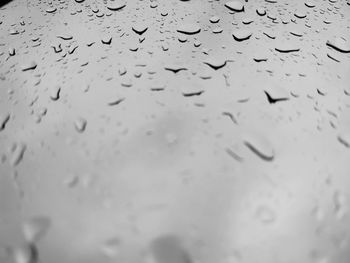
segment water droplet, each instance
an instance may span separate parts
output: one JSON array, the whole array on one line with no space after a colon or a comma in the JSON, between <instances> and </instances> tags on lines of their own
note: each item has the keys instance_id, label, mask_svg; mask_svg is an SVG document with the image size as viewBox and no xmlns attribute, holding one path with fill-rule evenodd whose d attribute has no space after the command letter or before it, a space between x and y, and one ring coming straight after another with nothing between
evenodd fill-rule
<instances>
[{"instance_id":1,"label":"water droplet","mask_svg":"<svg viewBox=\"0 0 350 263\"><path fill-rule=\"evenodd\" d=\"M345 146L345 147L350 148L350 133L348 132L341 132L340 134L339 132L338 138L337 136L339 142Z\"/></svg>"},{"instance_id":2,"label":"water droplet","mask_svg":"<svg viewBox=\"0 0 350 263\"><path fill-rule=\"evenodd\" d=\"M225 66L227 62L226 60L221 60L213 58L209 58L211 59L208 59L204 62L203 63L209 66L215 70L217 70Z\"/></svg>"},{"instance_id":3,"label":"water droplet","mask_svg":"<svg viewBox=\"0 0 350 263\"><path fill-rule=\"evenodd\" d=\"M36 216L29 219L24 222L22 227L25 238L28 243L36 243L43 238L46 234L51 224L51 219L45 216Z\"/></svg>"},{"instance_id":4,"label":"water droplet","mask_svg":"<svg viewBox=\"0 0 350 263\"><path fill-rule=\"evenodd\" d=\"M178 27L177 32L189 35L191 35L199 33L201 30L201 28L196 24L183 24Z\"/></svg>"},{"instance_id":5,"label":"water droplet","mask_svg":"<svg viewBox=\"0 0 350 263\"><path fill-rule=\"evenodd\" d=\"M14 56L16 53L15 48L14 49L13 47L9 48L9 52L8 50L9 56Z\"/></svg>"},{"instance_id":6,"label":"water droplet","mask_svg":"<svg viewBox=\"0 0 350 263\"><path fill-rule=\"evenodd\" d=\"M55 101L59 99L60 95L61 87L56 85L57 86L53 86L50 91L50 96L51 100Z\"/></svg>"},{"instance_id":7,"label":"water droplet","mask_svg":"<svg viewBox=\"0 0 350 263\"><path fill-rule=\"evenodd\" d=\"M57 35L57 38L59 38L63 40L72 40L73 38L73 36L71 35L65 34L64 34Z\"/></svg>"},{"instance_id":8,"label":"water droplet","mask_svg":"<svg viewBox=\"0 0 350 263\"><path fill-rule=\"evenodd\" d=\"M286 53L297 52L301 49L289 43L282 43L277 47L276 46L275 50L282 53Z\"/></svg>"},{"instance_id":9,"label":"water droplet","mask_svg":"<svg viewBox=\"0 0 350 263\"><path fill-rule=\"evenodd\" d=\"M112 37L110 36L104 36L101 40L102 43L108 45L110 45L112 42Z\"/></svg>"},{"instance_id":10,"label":"water droplet","mask_svg":"<svg viewBox=\"0 0 350 263\"><path fill-rule=\"evenodd\" d=\"M269 103L271 103L272 104L277 102L289 100L289 94L285 89L280 86L276 85L272 85L274 86L270 86L264 89L264 91L268 99Z\"/></svg>"},{"instance_id":11,"label":"water droplet","mask_svg":"<svg viewBox=\"0 0 350 263\"><path fill-rule=\"evenodd\" d=\"M132 25L132 29L136 34L141 35L145 33L147 31L148 27L143 24L137 24L133 26Z\"/></svg>"},{"instance_id":12,"label":"water droplet","mask_svg":"<svg viewBox=\"0 0 350 263\"><path fill-rule=\"evenodd\" d=\"M347 53L349 53L350 51L350 46L349 42L344 39L340 37L337 37L333 40L329 40L326 42L327 46L328 46L340 52Z\"/></svg>"},{"instance_id":13,"label":"water droplet","mask_svg":"<svg viewBox=\"0 0 350 263\"><path fill-rule=\"evenodd\" d=\"M0 131L4 130L8 121L10 120L10 113L2 113L4 114L0 114Z\"/></svg>"},{"instance_id":14,"label":"water droplet","mask_svg":"<svg viewBox=\"0 0 350 263\"><path fill-rule=\"evenodd\" d=\"M294 31L290 31L290 35L291 34L298 37L302 37L303 35L304 34L296 30L292 30Z\"/></svg>"},{"instance_id":15,"label":"water droplet","mask_svg":"<svg viewBox=\"0 0 350 263\"><path fill-rule=\"evenodd\" d=\"M21 71L26 71L33 70L37 67L37 63L34 61L29 61L31 62L26 62L26 63L22 65L21 69L23 70Z\"/></svg>"},{"instance_id":16,"label":"water droplet","mask_svg":"<svg viewBox=\"0 0 350 263\"><path fill-rule=\"evenodd\" d=\"M312 8L316 6L314 1L310 0L306 0L308 1L305 1L304 5L305 3L305 7L306 6L310 8Z\"/></svg>"},{"instance_id":17,"label":"water droplet","mask_svg":"<svg viewBox=\"0 0 350 263\"><path fill-rule=\"evenodd\" d=\"M242 41L247 40L252 36L252 32L247 30L241 29L243 30L237 30L232 33L232 35L236 41Z\"/></svg>"},{"instance_id":18,"label":"water droplet","mask_svg":"<svg viewBox=\"0 0 350 263\"><path fill-rule=\"evenodd\" d=\"M262 159L266 161L272 161L274 158L274 151L271 144L266 138L261 135L251 133L253 134L247 134L244 138L244 144L253 152Z\"/></svg>"},{"instance_id":19,"label":"water droplet","mask_svg":"<svg viewBox=\"0 0 350 263\"><path fill-rule=\"evenodd\" d=\"M173 65L169 65L165 67L164 68L164 69L172 72L176 74L177 73L181 71L187 70L187 68L182 66Z\"/></svg>"},{"instance_id":20,"label":"water droplet","mask_svg":"<svg viewBox=\"0 0 350 263\"><path fill-rule=\"evenodd\" d=\"M298 11L294 13L294 16L300 19L302 19L306 17L307 15L304 13L300 11Z\"/></svg>"},{"instance_id":21,"label":"water droplet","mask_svg":"<svg viewBox=\"0 0 350 263\"><path fill-rule=\"evenodd\" d=\"M182 93L184 97L200 96L200 95L205 92L204 91L201 87L187 86L182 88Z\"/></svg>"},{"instance_id":22,"label":"water droplet","mask_svg":"<svg viewBox=\"0 0 350 263\"><path fill-rule=\"evenodd\" d=\"M20 163L23 158L25 150L26 150L26 146L24 143L20 142L16 143L14 143L12 147L12 151L11 156L9 160L11 166L16 166Z\"/></svg>"},{"instance_id":23,"label":"water droplet","mask_svg":"<svg viewBox=\"0 0 350 263\"><path fill-rule=\"evenodd\" d=\"M123 3L108 3L107 8L112 11L118 11L122 9L127 5Z\"/></svg>"},{"instance_id":24,"label":"water droplet","mask_svg":"<svg viewBox=\"0 0 350 263\"><path fill-rule=\"evenodd\" d=\"M108 103L109 106L113 106L118 105L126 99L123 97L121 98L117 98L113 99L109 102Z\"/></svg>"},{"instance_id":25,"label":"water droplet","mask_svg":"<svg viewBox=\"0 0 350 263\"><path fill-rule=\"evenodd\" d=\"M223 32L223 29L219 27L217 27L212 30L212 31L214 34L218 34Z\"/></svg>"},{"instance_id":26,"label":"water droplet","mask_svg":"<svg viewBox=\"0 0 350 263\"><path fill-rule=\"evenodd\" d=\"M208 20L212 23L217 23L221 20L220 19L218 16L214 16L212 17Z\"/></svg>"},{"instance_id":27,"label":"water droplet","mask_svg":"<svg viewBox=\"0 0 350 263\"><path fill-rule=\"evenodd\" d=\"M256 9L257 14L260 16L265 16L266 14L266 10L263 8L260 8Z\"/></svg>"},{"instance_id":28,"label":"water droplet","mask_svg":"<svg viewBox=\"0 0 350 263\"><path fill-rule=\"evenodd\" d=\"M226 7L232 11L239 12L245 11L244 10L244 5L239 1L230 1L225 4L225 8Z\"/></svg>"},{"instance_id":29,"label":"water droplet","mask_svg":"<svg viewBox=\"0 0 350 263\"><path fill-rule=\"evenodd\" d=\"M53 7L51 7L45 10L47 11L45 12L49 13L53 13L57 11L57 8Z\"/></svg>"},{"instance_id":30,"label":"water droplet","mask_svg":"<svg viewBox=\"0 0 350 263\"><path fill-rule=\"evenodd\" d=\"M77 131L80 133L84 132L86 128L87 124L87 123L86 119L82 118L83 117L78 117L74 123L74 125Z\"/></svg>"}]
</instances>

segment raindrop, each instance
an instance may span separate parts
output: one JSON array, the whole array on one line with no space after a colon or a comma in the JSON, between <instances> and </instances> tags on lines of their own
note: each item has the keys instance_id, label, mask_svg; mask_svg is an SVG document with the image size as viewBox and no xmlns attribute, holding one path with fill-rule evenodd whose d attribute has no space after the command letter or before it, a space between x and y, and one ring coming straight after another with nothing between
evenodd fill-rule
<instances>
[{"instance_id":1,"label":"raindrop","mask_svg":"<svg viewBox=\"0 0 350 263\"><path fill-rule=\"evenodd\" d=\"M195 41L194 42L194 46L197 47L201 46L201 42L197 40Z\"/></svg>"},{"instance_id":2,"label":"raindrop","mask_svg":"<svg viewBox=\"0 0 350 263\"><path fill-rule=\"evenodd\" d=\"M302 37L303 35L304 34L298 31L294 30L289 32L291 33L289 34L291 34L298 37Z\"/></svg>"},{"instance_id":3,"label":"raindrop","mask_svg":"<svg viewBox=\"0 0 350 263\"><path fill-rule=\"evenodd\" d=\"M315 6L315 5L314 1L310 0L309 0L304 3L305 5L306 6L310 8L316 7Z\"/></svg>"},{"instance_id":4,"label":"raindrop","mask_svg":"<svg viewBox=\"0 0 350 263\"><path fill-rule=\"evenodd\" d=\"M299 11L298 11L294 13L294 16L300 19L302 19L306 17L306 14Z\"/></svg>"},{"instance_id":5,"label":"raindrop","mask_svg":"<svg viewBox=\"0 0 350 263\"><path fill-rule=\"evenodd\" d=\"M225 66L227 62L226 60L220 60L212 58L210 59L208 59L204 62L203 63L209 66L215 70L217 70Z\"/></svg>"},{"instance_id":6,"label":"raindrop","mask_svg":"<svg viewBox=\"0 0 350 263\"><path fill-rule=\"evenodd\" d=\"M53 86L50 91L50 98L54 101L58 100L60 96L61 87L57 85L55 86Z\"/></svg>"},{"instance_id":7,"label":"raindrop","mask_svg":"<svg viewBox=\"0 0 350 263\"><path fill-rule=\"evenodd\" d=\"M87 123L86 119L82 118L83 117L78 117L74 123L75 129L80 133L84 132L86 128L87 124Z\"/></svg>"},{"instance_id":8,"label":"raindrop","mask_svg":"<svg viewBox=\"0 0 350 263\"><path fill-rule=\"evenodd\" d=\"M26 71L33 70L37 67L37 63L34 61L29 61L31 62L27 62L21 66L22 71Z\"/></svg>"},{"instance_id":9,"label":"raindrop","mask_svg":"<svg viewBox=\"0 0 350 263\"><path fill-rule=\"evenodd\" d=\"M276 51L283 53L287 53L296 52L300 51L300 48L296 47L293 45L286 43L282 43L280 46L276 47L275 48Z\"/></svg>"},{"instance_id":10,"label":"raindrop","mask_svg":"<svg viewBox=\"0 0 350 263\"><path fill-rule=\"evenodd\" d=\"M45 12L49 13L53 13L57 11L57 8L51 7L45 10L47 11Z\"/></svg>"},{"instance_id":11,"label":"raindrop","mask_svg":"<svg viewBox=\"0 0 350 263\"><path fill-rule=\"evenodd\" d=\"M239 12L245 11L244 10L244 5L239 1L230 1L225 4L225 8L226 7L232 11Z\"/></svg>"},{"instance_id":12,"label":"raindrop","mask_svg":"<svg viewBox=\"0 0 350 263\"><path fill-rule=\"evenodd\" d=\"M108 103L109 106L113 106L118 105L126 99L123 97L121 98L113 99L109 102Z\"/></svg>"},{"instance_id":13,"label":"raindrop","mask_svg":"<svg viewBox=\"0 0 350 263\"><path fill-rule=\"evenodd\" d=\"M273 104L277 102L289 100L289 94L286 90L279 86L271 86L267 88L264 91L270 104Z\"/></svg>"},{"instance_id":14,"label":"raindrop","mask_svg":"<svg viewBox=\"0 0 350 263\"><path fill-rule=\"evenodd\" d=\"M218 34L223 32L223 29L219 27L217 27L212 30L212 31L214 34Z\"/></svg>"},{"instance_id":15,"label":"raindrop","mask_svg":"<svg viewBox=\"0 0 350 263\"><path fill-rule=\"evenodd\" d=\"M179 42L183 43L187 42L187 37L184 35L180 35L178 38Z\"/></svg>"},{"instance_id":16,"label":"raindrop","mask_svg":"<svg viewBox=\"0 0 350 263\"><path fill-rule=\"evenodd\" d=\"M178 27L177 32L189 35L191 35L199 33L201 30L201 28L196 24L183 24Z\"/></svg>"},{"instance_id":17,"label":"raindrop","mask_svg":"<svg viewBox=\"0 0 350 263\"><path fill-rule=\"evenodd\" d=\"M117 3L109 3L107 6L108 9L112 11L117 11L123 9L126 5L127 4Z\"/></svg>"},{"instance_id":18,"label":"raindrop","mask_svg":"<svg viewBox=\"0 0 350 263\"><path fill-rule=\"evenodd\" d=\"M247 40L252 36L252 32L247 30L236 30L236 31L232 33L232 35L235 40L240 42L241 41Z\"/></svg>"},{"instance_id":19,"label":"raindrop","mask_svg":"<svg viewBox=\"0 0 350 263\"><path fill-rule=\"evenodd\" d=\"M10 48L9 49L9 56L14 56L16 54L15 50L16 49L12 47Z\"/></svg>"},{"instance_id":20,"label":"raindrop","mask_svg":"<svg viewBox=\"0 0 350 263\"><path fill-rule=\"evenodd\" d=\"M261 135L255 134L249 134L245 136L244 140L244 144L253 152L262 159L266 161L272 161L274 158L274 151L271 144L266 138Z\"/></svg>"},{"instance_id":21,"label":"raindrop","mask_svg":"<svg viewBox=\"0 0 350 263\"><path fill-rule=\"evenodd\" d=\"M43 238L46 234L51 224L51 219L45 216L36 216L29 219L24 222L22 227L24 235L25 238L28 243L36 243Z\"/></svg>"},{"instance_id":22,"label":"raindrop","mask_svg":"<svg viewBox=\"0 0 350 263\"><path fill-rule=\"evenodd\" d=\"M128 72L127 71L125 67L123 67L119 69L118 72L120 76L124 75Z\"/></svg>"},{"instance_id":23,"label":"raindrop","mask_svg":"<svg viewBox=\"0 0 350 263\"><path fill-rule=\"evenodd\" d=\"M340 37L337 37L333 40L329 40L326 42L327 46L328 46L340 52L347 53L349 53L350 51L350 46L349 42L344 39Z\"/></svg>"},{"instance_id":24,"label":"raindrop","mask_svg":"<svg viewBox=\"0 0 350 263\"><path fill-rule=\"evenodd\" d=\"M257 14L260 16L265 16L266 14L266 10L263 8L260 8L256 9Z\"/></svg>"},{"instance_id":25,"label":"raindrop","mask_svg":"<svg viewBox=\"0 0 350 263\"><path fill-rule=\"evenodd\" d=\"M341 132L340 134L339 132L338 138L337 136L339 142L345 146L345 147L350 148L350 133L348 132Z\"/></svg>"},{"instance_id":26,"label":"raindrop","mask_svg":"<svg viewBox=\"0 0 350 263\"><path fill-rule=\"evenodd\" d=\"M12 149L11 156L9 160L11 166L16 166L20 163L23 158L25 150L26 150L26 146L24 143L20 142L13 144Z\"/></svg>"},{"instance_id":27,"label":"raindrop","mask_svg":"<svg viewBox=\"0 0 350 263\"><path fill-rule=\"evenodd\" d=\"M340 58L339 55L332 50L331 50L327 52L327 57L328 57L333 60L337 62L340 62Z\"/></svg>"},{"instance_id":28,"label":"raindrop","mask_svg":"<svg viewBox=\"0 0 350 263\"><path fill-rule=\"evenodd\" d=\"M221 20L220 19L218 16L214 16L212 17L208 20L212 23L217 23Z\"/></svg>"},{"instance_id":29,"label":"raindrop","mask_svg":"<svg viewBox=\"0 0 350 263\"><path fill-rule=\"evenodd\" d=\"M64 34L57 35L57 38L59 38L63 40L72 40L73 38L73 36L71 35L65 34Z\"/></svg>"},{"instance_id":30,"label":"raindrop","mask_svg":"<svg viewBox=\"0 0 350 263\"><path fill-rule=\"evenodd\" d=\"M103 44L110 45L112 41L112 37L110 36L106 36L102 38L101 41Z\"/></svg>"},{"instance_id":31,"label":"raindrop","mask_svg":"<svg viewBox=\"0 0 350 263\"><path fill-rule=\"evenodd\" d=\"M181 71L185 71L189 69L186 68L181 66L174 66L171 65L164 67L164 69L172 72L176 74L177 73Z\"/></svg>"},{"instance_id":32,"label":"raindrop","mask_svg":"<svg viewBox=\"0 0 350 263\"><path fill-rule=\"evenodd\" d=\"M75 46L70 47L68 51L68 54L73 54L74 52L78 47L78 45L73 45Z\"/></svg>"},{"instance_id":33,"label":"raindrop","mask_svg":"<svg viewBox=\"0 0 350 263\"><path fill-rule=\"evenodd\" d=\"M60 43L54 46L51 47L53 48L55 53L59 53L62 52L62 48Z\"/></svg>"},{"instance_id":34,"label":"raindrop","mask_svg":"<svg viewBox=\"0 0 350 263\"><path fill-rule=\"evenodd\" d=\"M193 91L189 90L191 91L183 91L183 96L186 97L198 96L202 94L204 91L205 90L197 90Z\"/></svg>"},{"instance_id":35,"label":"raindrop","mask_svg":"<svg viewBox=\"0 0 350 263\"><path fill-rule=\"evenodd\" d=\"M264 31L263 34L267 36L267 37L271 39L275 39L277 37L273 35L272 32L268 32Z\"/></svg>"},{"instance_id":36,"label":"raindrop","mask_svg":"<svg viewBox=\"0 0 350 263\"><path fill-rule=\"evenodd\" d=\"M136 24L138 25L134 25L132 28L132 29L136 34L141 35L147 31L148 27L142 24Z\"/></svg>"},{"instance_id":37,"label":"raindrop","mask_svg":"<svg viewBox=\"0 0 350 263\"><path fill-rule=\"evenodd\" d=\"M225 111L221 113L223 114L221 115L228 116L234 124L238 124L238 123L234 115L232 115L234 114L228 111Z\"/></svg>"},{"instance_id":38,"label":"raindrop","mask_svg":"<svg viewBox=\"0 0 350 263\"><path fill-rule=\"evenodd\" d=\"M2 113L4 114L0 114L0 131L4 130L6 126L6 125L10 119L10 113Z\"/></svg>"}]
</instances>

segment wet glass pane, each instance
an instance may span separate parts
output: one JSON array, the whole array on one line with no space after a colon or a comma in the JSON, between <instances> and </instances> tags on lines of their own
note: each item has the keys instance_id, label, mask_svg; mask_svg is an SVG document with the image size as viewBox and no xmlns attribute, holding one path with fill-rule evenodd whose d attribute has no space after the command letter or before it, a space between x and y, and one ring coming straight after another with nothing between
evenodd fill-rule
<instances>
[{"instance_id":1,"label":"wet glass pane","mask_svg":"<svg viewBox=\"0 0 350 263\"><path fill-rule=\"evenodd\" d=\"M112 263L350 263L350 217L349 213L350 185L350 0L234 0L13 0L0 3L0 263Z\"/></svg>"}]
</instances>

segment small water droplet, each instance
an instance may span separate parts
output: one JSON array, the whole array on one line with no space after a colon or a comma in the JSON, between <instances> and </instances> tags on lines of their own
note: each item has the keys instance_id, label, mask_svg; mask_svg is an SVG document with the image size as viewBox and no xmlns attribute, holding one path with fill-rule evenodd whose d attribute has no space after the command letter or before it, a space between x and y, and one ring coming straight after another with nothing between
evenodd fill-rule
<instances>
[{"instance_id":1,"label":"small water droplet","mask_svg":"<svg viewBox=\"0 0 350 263\"><path fill-rule=\"evenodd\" d=\"M78 117L74 123L74 125L77 131L80 133L84 132L86 128L87 124L87 123L86 119L82 118L83 117Z\"/></svg>"},{"instance_id":2,"label":"small water droplet","mask_svg":"<svg viewBox=\"0 0 350 263\"><path fill-rule=\"evenodd\" d=\"M251 133L252 134L247 134L244 139L244 144L253 152L262 159L266 161L272 161L274 158L274 151L271 144L266 138L259 134L255 134Z\"/></svg>"},{"instance_id":3,"label":"small water droplet","mask_svg":"<svg viewBox=\"0 0 350 263\"><path fill-rule=\"evenodd\" d=\"M37 242L45 236L51 224L51 219L45 216L36 216L29 219L24 222L22 227L25 238L28 243L35 243Z\"/></svg>"},{"instance_id":4,"label":"small water droplet","mask_svg":"<svg viewBox=\"0 0 350 263\"><path fill-rule=\"evenodd\" d=\"M26 146L24 143L20 142L16 143L14 143L12 147L12 151L11 156L9 160L11 166L16 166L20 163L23 158L25 150L26 150Z\"/></svg>"},{"instance_id":5,"label":"small water droplet","mask_svg":"<svg viewBox=\"0 0 350 263\"><path fill-rule=\"evenodd\" d=\"M6 126L6 125L10 119L10 113L2 113L4 114L0 114L0 131L4 130Z\"/></svg>"}]
</instances>

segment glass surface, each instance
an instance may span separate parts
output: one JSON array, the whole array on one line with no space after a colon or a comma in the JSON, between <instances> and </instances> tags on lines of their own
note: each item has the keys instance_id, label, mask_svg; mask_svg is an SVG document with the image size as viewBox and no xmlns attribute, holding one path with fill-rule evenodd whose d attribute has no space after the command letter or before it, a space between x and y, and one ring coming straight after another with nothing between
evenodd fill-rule
<instances>
[{"instance_id":1,"label":"glass surface","mask_svg":"<svg viewBox=\"0 0 350 263\"><path fill-rule=\"evenodd\" d=\"M251 0L247 1L201 0L14 0L0 7L0 263L110 263L350 263L349 209L350 185L350 0Z\"/></svg>"}]
</instances>

